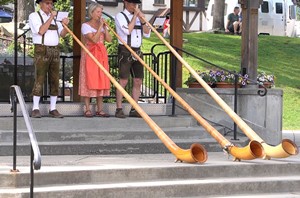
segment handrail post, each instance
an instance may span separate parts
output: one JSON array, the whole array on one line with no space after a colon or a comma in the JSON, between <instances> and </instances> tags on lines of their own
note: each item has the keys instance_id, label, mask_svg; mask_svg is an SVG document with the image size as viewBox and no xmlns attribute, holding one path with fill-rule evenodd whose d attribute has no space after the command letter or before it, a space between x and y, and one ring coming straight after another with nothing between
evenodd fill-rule
<instances>
[{"instance_id":1,"label":"handrail post","mask_svg":"<svg viewBox=\"0 0 300 198\"><path fill-rule=\"evenodd\" d=\"M170 77L168 74L168 70L170 73L170 70L168 68L168 62L169 64L168 59L169 61L168 56L170 59L170 53L166 53L165 51L164 55L164 59L163 57L164 63L164 64L165 80L164 78L165 82L168 82L168 77ZM167 90L168 89L164 88L164 103L167 103Z\"/></svg>"},{"instance_id":2,"label":"handrail post","mask_svg":"<svg viewBox=\"0 0 300 198\"><path fill-rule=\"evenodd\" d=\"M157 79L154 78L153 80L154 84L153 86L154 88L154 97L156 97L155 101L157 105L159 102L159 84L157 80ZM151 53L152 59L153 68L156 73L159 73L159 63L158 58L160 58L153 53Z\"/></svg>"},{"instance_id":3,"label":"handrail post","mask_svg":"<svg viewBox=\"0 0 300 198\"><path fill-rule=\"evenodd\" d=\"M13 120L13 167L12 171L15 172L17 172L18 171L16 167L17 159L17 103L16 94L17 93L13 92L12 101L13 105L12 108L14 117Z\"/></svg>"},{"instance_id":4,"label":"handrail post","mask_svg":"<svg viewBox=\"0 0 300 198\"><path fill-rule=\"evenodd\" d=\"M34 157L33 157L34 155L32 145L31 146L31 150L30 165L30 176L31 180L30 185L30 198L33 198L34 184L34 170L33 165Z\"/></svg>"},{"instance_id":5,"label":"handrail post","mask_svg":"<svg viewBox=\"0 0 300 198\"><path fill-rule=\"evenodd\" d=\"M171 83L171 87L176 93L176 77L177 71L176 72L177 63L176 58L172 53L171 55L171 59L172 75ZM176 98L172 97L172 114L170 115L175 116L175 99Z\"/></svg>"},{"instance_id":6,"label":"handrail post","mask_svg":"<svg viewBox=\"0 0 300 198\"><path fill-rule=\"evenodd\" d=\"M235 81L234 96L234 112L237 113L237 93L238 89L237 86L238 88L238 83L239 75L235 73L234 75L235 77ZM237 124L234 122L233 121L234 125L234 135L233 140L238 140L237 137Z\"/></svg>"},{"instance_id":7,"label":"handrail post","mask_svg":"<svg viewBox=\"0 0 300 198\"><path fill-rule=\"evenodd\" d=\"M26 67L25 69L26 63L26 33L23 33L23 49L24 47L23 56L23 76L22 74L23 79L22 77L24 88L23 86L25 93L26 91L26 86L25 79Z\"/></svg>"},{"instance_id":8,"label":"handrail post","mask_svg":"<svg viewBox=\"0 0 300 198\"><path fill-rule=\"evenodd\" d=\"M62 60L63 58L62 63L62 100L64 103L65 99L65 62L66 56L62 56Z\"/></svg>"}]
</instances>

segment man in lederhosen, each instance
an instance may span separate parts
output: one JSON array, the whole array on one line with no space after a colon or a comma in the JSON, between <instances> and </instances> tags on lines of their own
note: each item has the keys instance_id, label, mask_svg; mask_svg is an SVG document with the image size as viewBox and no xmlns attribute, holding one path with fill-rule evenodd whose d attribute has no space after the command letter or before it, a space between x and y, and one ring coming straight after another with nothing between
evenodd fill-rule
<instances>
[{"instance_id":1,"label":"man in lederhosen","mask_svg":"<svg viewBox=\"0 0 300 198\"><path fill-rule=\"evenodd\" d=\"M118 35L142 58L142 53L140 49L142 42L142 37L150 37L150 29L143 20L144 15L141 10L136 6L142 2L139 0L124 0L124 10L116 15L116 30ZM144 74L143 70L143 66L127 49L119 39L118 53L120 85L124 88L127 85L129 76L131 73L133 80L132 97L137 103L140 96L140 91ZM120 91L117 91L117 107L116 111L115 116L119 118L125 118L122 108L122 102L123 96ZM141 117L136 110L132 108L129 114L130 117Z\"/></svg>"},{"instance_id":2,"label":"man in lederhosen","mask_svg":"<svg viewBox=\"0 0 300 198\"><path fill-rule=\"evenodd\" d=\"M63 37L67 34L67 30L63 28L62 23L68 25L70 19L65 18L60 22L55 20L57 12L53 10L53 5L56 0L36 0L36 3L40 5L40 10L37 12L31 13L29 17L29 24L32 32L33 42L35 47L34 52L35 80L35 81L32 93L33 95L33 106L31 116L34 118L42 118L39 109L39 102L42 95L43 86L45 78L48 72L48 76L50 88L50 101L49 116L56 118L61 118L64 116L58 112L56 108L56 103L59 90L59 77L60 55L60 50L58 45L60 36Z\"/></svg>"}]
</instances>

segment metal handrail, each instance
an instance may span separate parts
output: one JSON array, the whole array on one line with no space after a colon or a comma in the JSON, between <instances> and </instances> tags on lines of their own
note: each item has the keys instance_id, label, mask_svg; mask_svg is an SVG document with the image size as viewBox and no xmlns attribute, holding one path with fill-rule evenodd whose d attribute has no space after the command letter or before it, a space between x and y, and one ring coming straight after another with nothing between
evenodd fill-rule
<instances>
[{"instance_id":1,"label":"metal handrail","mask_svg":"<svg viewBox=\"0 0 300 198\"><path fill-rule=\"evenodd\" d=\"M41 167L41 155L37 141L35 134L33 130L32 124L30 118L29 120L29 115L25 105L25 101L24 101L22 93L20 87L16 85L12 85L11 88L11 95L10 93L11 99L11 103L17 102L16 101L14 97L13 99L13 91L15 91L17 98L19 102L24 119L28 132L30 140L31 145L33 150L34 156L33 164L35 170L39 170ZM12 111L15 111L14 107L13 109L12 107Z\"/></svg>"},{"instance_id":2,"label":"metal handrail","mask_svg":"<svg viewBox=\"0 0 300 198\"><path fill-rule=\"evenodd\" d=\"M30 174L31 178L30 187L30 198L33 198L34 178L34 170L39 170L41 167L41 155L37 140L34 132L33 129L31 121L29 118L29 116L22 93L20 87L16 85L12 85L10 88L10 102L12 105L11 110L14 114L13 145L13 167L12 172L19 172L16 168L16 163L17 135L17 101L19 101L19 106L20 104L21 109L29 136L31 146L30 165Z\"/></svg>"}]
</instances>

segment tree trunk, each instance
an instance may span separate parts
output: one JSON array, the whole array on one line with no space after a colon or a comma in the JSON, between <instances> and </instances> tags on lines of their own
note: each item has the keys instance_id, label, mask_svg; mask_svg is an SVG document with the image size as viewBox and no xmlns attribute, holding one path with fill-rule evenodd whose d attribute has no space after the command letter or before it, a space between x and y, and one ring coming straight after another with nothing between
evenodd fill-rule
<instances>
[{"instance_id":1,"label":"tree trunk","mask_svg":"<svg viewBox=\"0 0 300 198\"><path fill-rule=\"evenodd\" d=\"M29 14L33 12L34 12L34 1L32 0L18 0L18 22L22 22L26 20L28 20Z\"/></svg>"},{"instance_id":2,"label":"tree trunk","mask_svg":"<svg viewBox=\"0 0 300 198\"><path fill-rule=\"evenodd\" d=\"M214 2L213 19L213 29L217 29L224 30L224 16L225 4L225 0L215 0Z\"/></svg>"}]
</instances>

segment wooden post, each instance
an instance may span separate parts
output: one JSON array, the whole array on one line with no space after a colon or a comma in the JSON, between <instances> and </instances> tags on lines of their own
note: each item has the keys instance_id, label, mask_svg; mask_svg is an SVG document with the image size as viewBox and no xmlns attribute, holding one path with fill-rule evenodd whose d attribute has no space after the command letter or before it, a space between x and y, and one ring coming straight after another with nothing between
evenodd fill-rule
<instances>
[{"instance_id":1,"label":"wooden post","mask_svg":"<svg viewBox=\"0 0 300 198\"><path fill-rule=\"evenodd\" d=\"M74 13L78 13L79 14L74 14L73 20L73 31L75 35L79 38L81 38L81 24L85 21L86 9L86 2L85 0L83 1L74 1ZM80 96L78 95L79 79L79 78L80 58L74 58L73 61L73 101L75 102L79 102L80 100ZM73 41L73 55L76 57L81 55L81 48L78 44L77 42Z\"/></svg>"},{"instance_id":2,"label":"wooden post","mask_svg":"<svg viewBox=\"0 0 300 198\"><path fill-rule=\"evenodd\" d=\"M175 47L181 48L182 50L183 44L183 0L171 0L171 19L170 31L170 44ZM176 77L172 76L172 72L170 72L171 74L170 78L171 80L171 84L175 79L176 83L176 87L182 87L182 67L181 63L177 60L177 70ZM171 68L174 64L175 63L171 63Z\"/></svg>"},{"instance_id":3,"label":"wooden post","mask_svg":"<svg viewBox=\"0 0 300 198\"><path fill-rule=\"evenodd\" d=\"M262 1L263 0L239 0L240 5L241 3L242 11L242 38L241 57L242 55L241 66L242 74L246 74L247 73L251 79L256 79L257 77L257 70L258 64L257 66L258 46L258 10Z\"/></svg>"}]
</instances>

